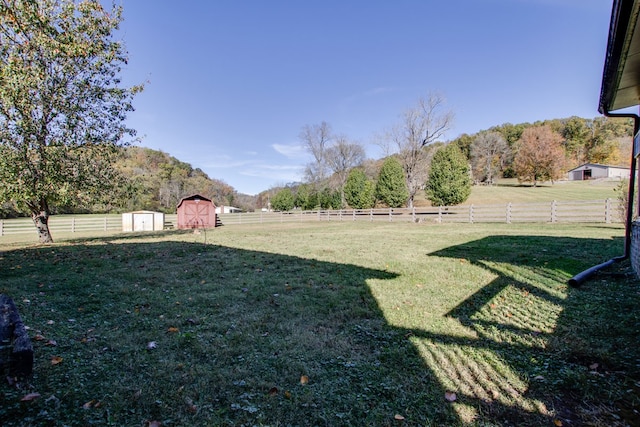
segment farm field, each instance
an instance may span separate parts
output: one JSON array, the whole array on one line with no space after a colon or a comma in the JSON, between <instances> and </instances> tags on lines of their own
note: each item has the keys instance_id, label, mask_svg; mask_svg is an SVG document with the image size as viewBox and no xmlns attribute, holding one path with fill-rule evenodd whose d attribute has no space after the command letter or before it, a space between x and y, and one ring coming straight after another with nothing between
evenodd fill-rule
<instances>
[{"instance_id":1,"label":"farm field","mask_svg":"<svg viewBox=\"0 0 640 427\"><path fill-rule=\"evenodd\" d=\"M13 296L32 337L36 356L34 376L16 389L3 384L0 394L0 420L6 425L161 425L165 426L228 425L312 426L601 425L636 425L640 408L640 285L625 262L601 273L576 290L565 285L572 275L622 253L624 229L618 225L463 224L427 226L409 223L353 223L257 224L220 228L203 233L172 231L63 240L45 247L15 242L0 252L0 292ZM20 401L28 393L39 393L39 399Z\"/></svg>"},{"instance_id":2,"label":"farm field","mask_svg":"<svg viewBox=\"0 0 640 427\"><path fill-rule=\"evenodd\" d=\"M585 200L603 200L609 198L615 199L619 196L615 190L621 181L615 180L565 181L561 181L553 183L546 182L534 187L525 183L521 184L515 179L500 179L494 186L479 185L473 186L469 199L463 203L467 205L472 204L476 205L491 204L552 202L553 200L562 201ZM424 197L424 192L420 192L416 205L430 205L429 201Z\"/></svg>"}]
</instances>

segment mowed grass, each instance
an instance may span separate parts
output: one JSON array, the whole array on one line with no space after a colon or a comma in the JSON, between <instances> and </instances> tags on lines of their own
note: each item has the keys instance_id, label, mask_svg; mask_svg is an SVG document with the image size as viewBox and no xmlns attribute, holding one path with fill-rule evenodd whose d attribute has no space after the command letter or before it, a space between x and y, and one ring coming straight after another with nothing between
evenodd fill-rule
<instances>
[{"instance_id":1,"label":"mowed grass","mask_svg":"<svg viewBox=\"0 0 640 427\"><path fill-rule=\"evenodd\" d=\"M511 202L516 204L527 203L541 203L554 201L603 200L610 198L615 200L619 197L616 189L621 181L615 180L565 181L539 183L535 188L529 183L520 183L515 179L501 179L493 186L477 185L472 187L471 195L463 204L468 205L506 204ZM416 205L430 205L423 192L419 192Z\"/></svg>"},{"instance_id":2,"label":"mowed grass","mask_svg":"<svg viewBox=\"0 0 640 427\"><path fill-rule=\"evenodd\" d=\"M636 425L640 408L640 285L624 263L597 275L578 290L565 285L572 275L622 253L624 229L611 225L425 225L418 223L327 223L226 226L200 234L179 231L70 240L47 246L10 245L0 255L0 291L14 297L33 340L36 358L34 375L17 388L4 384L0 390L0 421L7 426L50 425L83 426L87 425L240 426L292 426L621 425ZM27 393L40 393L34 401L20 401Z\"/></svg>"}]
</instances>

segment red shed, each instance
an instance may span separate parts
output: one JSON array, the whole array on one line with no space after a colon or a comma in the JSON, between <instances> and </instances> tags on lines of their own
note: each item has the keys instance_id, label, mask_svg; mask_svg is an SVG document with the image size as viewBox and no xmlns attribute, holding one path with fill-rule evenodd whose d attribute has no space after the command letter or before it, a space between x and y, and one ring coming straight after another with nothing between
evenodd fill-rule
<instances>
[{"instance_id":1,"label":"red shed","mask_svg":"<svg viewBox=\"0 0 640 427\"><path fill-rule=\"evenodd\" d=\"M211 228L216 226L216 218L215 205L211 200L197 194L181 199L177 207L177 225L178 229L202 228Z\"/></svg>"}]
</instances>

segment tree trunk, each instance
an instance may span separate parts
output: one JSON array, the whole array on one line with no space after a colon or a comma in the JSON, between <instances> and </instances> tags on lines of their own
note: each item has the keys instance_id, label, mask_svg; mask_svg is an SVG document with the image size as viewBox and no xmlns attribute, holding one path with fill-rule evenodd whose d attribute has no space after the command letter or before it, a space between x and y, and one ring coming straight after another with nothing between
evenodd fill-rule
<instances>
[{"instance_id":1,"label":"tree trunk","mask_svg":"<svg viewBox=\"0 0 640 427\"><path fill-rule=\"evenodd\" d=\"M39 238L39 242L45 244L50 243L54 243L48 226L49 214L45 209L41 211L36 213L32 213L32 218L36 228Z\"/></svg>"}]
</instances>

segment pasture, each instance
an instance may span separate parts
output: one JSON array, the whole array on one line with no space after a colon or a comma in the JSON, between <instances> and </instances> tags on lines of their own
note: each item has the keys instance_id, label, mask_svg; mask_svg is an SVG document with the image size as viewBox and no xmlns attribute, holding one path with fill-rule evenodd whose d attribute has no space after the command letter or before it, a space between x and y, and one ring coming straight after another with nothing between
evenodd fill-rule
<instances>
[{"instance_id":1,"label":"pasture","mask_svg":"<svg viewBox=\"0 0 640 427\"><path fill-rule=\"evenodd\" d=\"M64 240L46 247L23 243L5 244L0 255L0 291L14 297L33 340L36 357L34 376L13 388L5 383L0 390L0 419L5 426L49 425L278 426L446 426L636 425L640 408L640 285L625 262L601 273L580 288L569 288L566 283L574 273L623 253L623 228L615 224L479 224L423 225L408 223L316 223L227 226L201 233L171 231ZM40 397L20 401L33 392Z\"/></svg>"}]
</instances>

